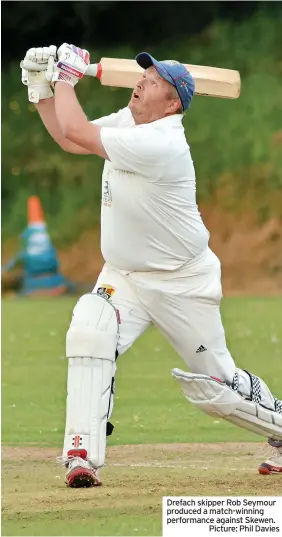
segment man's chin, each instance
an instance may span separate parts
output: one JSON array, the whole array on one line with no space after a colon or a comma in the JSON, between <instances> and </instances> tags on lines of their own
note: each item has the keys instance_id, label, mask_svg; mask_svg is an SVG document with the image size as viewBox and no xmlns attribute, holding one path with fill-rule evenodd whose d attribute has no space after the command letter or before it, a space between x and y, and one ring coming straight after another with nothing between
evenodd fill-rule
<instances>
[{"instance_id":1,"label":"man's chin","mask_svg":"<svg viewBox=\"0 0 282 537\"><path fill-rule=\"evenodd\" d=\"M143 118L142 107L140 107L140 103L136 102L136 99L131 99L128 104L128 107L131 112L132 115L136 125L142 123L141 118Z\"/></svg>"},{"instance_id":2,"label":"man's chin","mask_svg":"<svg viewBox=\"0 0 282 537\"><path fill-rule=\"evenodd\" d=\"M135 110L139 108L139 103L137 99L133 97L132 97L129 102L128 106L130 110Z\"/></svg>"}]
</instances>

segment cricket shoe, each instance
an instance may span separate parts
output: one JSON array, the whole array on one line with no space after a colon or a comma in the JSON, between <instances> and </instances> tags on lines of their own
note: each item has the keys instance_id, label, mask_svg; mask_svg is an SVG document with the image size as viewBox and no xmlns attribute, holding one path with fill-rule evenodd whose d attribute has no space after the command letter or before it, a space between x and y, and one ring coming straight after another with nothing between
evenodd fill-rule
<instances>
[{"instance_id":1,"label":"cricket shoe","mask_svg":"<svg viewBox=\"0 0 282 537\"><path fill-rule=\"evenodd\" d=\"M80 450L69 450L68 455L67 462L65 462L65 465L68 469L65 479L66 484L70 487L75 488L87 488L95 486L101 486L102 484L99 474L99 470L93 467L87 459L87 454L86 450L82 449Z\"/></svg>"},{"instance_id":2,"label":"cricket shoe","mask_svg":"<svg viewBox=\"0 0 282 537\"><path fill-rule=\"evenodd\" d=\"M282 474L282 442L269 439L268 443L272 446L273 451L271 457L264 462L260 465L258 470L260 474L266 475L275 474Z\"/></svg>"}]
</instances>

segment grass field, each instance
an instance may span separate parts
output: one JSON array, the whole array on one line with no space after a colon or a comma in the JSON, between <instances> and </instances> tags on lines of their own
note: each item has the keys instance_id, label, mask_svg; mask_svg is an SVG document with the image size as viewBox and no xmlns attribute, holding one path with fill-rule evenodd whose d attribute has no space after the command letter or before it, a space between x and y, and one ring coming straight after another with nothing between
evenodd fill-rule
<instances>
[{"instance_id":1,"label":"grass field","mask_svg":"<svg viewBox=\"0 0 282 537\"><path fill-rule=\"evenodd\" d=\"M210 418L191 406L181 394L179 386L169 374L172 367L183 367L183 363L158 332L153 329L146 333L120 361L117 378L116 403L112 419L116 429L109 441L107 464L102 475L104 486L99 489L68 490L64 483L64 469L56 464L56 456L60 454L63 441L67 363L64 357L64 341L75 298L42 300L2 300L2 535L87 535L98 536L161 535L161 498L165 495L280 495L282 491L281 476L264 477L257 474L257 465L264 458L262 438L224 422ZM275 394L281 397L282 359L282 299L235 298L223 300L222 312L229 347L239 367L243 367L263 377Z\"/></svg>"}]
</instances>

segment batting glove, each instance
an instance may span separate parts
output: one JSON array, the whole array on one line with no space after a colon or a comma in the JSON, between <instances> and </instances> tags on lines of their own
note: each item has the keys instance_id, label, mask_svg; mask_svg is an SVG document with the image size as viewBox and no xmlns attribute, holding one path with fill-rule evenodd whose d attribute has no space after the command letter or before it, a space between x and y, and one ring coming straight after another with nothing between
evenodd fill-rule
<instances>
[{"instance_id":1,"label":"batting glove","mask_svg":"<svg viewBox=\"0 0 282 537\"><path fill-rule=\"evenodd\" d=\"M74 87L81 78L82 78L86 71L90 61L90 55L88 51L66 43L64 43L58 50L58 61L52 79L52 85L58 81L66 82Z\"/></svg>"},{"instance_id":2,"label":"batting glove","mask_svg":"<svg viewBox=\"0 0 282 537\"><path fill-rule=\"evenodd\" d=\"M22 73L22 83L28 87L28 98L30 102L37 103L41 100L53 97L53 93L50 86L53 74L57 47L53 45L48 47L44 47L32 48L28 50L24 59L21 63ZM25 60L42 65L42 64L47 67L42 71L35 71L24 68Z\"/></svg>"}]
</instances>

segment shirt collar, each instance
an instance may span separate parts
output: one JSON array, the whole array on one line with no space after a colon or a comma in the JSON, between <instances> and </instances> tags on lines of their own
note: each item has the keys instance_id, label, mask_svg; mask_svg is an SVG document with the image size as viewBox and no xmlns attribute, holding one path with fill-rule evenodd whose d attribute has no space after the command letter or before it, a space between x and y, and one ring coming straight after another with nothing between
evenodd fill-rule
<instances>
[{"instance_id":1,"label":"shirt collar","mask_svg":"<svg viewBox=\"0 0 282 537\"><path fill-rule=\"evenodd\" d=\"M178 125L182 124L183 115L181 114L173 114L160 119L150 123L147 125L165 124Z\"/></svg>"},{"instance_id":2,"label":"shirt collar","mask_svg":"<svg viewBox=\"0 0 282 537\"><path fill-rule=\"evenodd\" d=\"M152 122L138 125L134 125L137 127L154 127L157 125L161 125L159 126L166 125L172 125L178 126L182 125L182 121L184 116L183 114L173 114Z\"/></svg>"}]
</instances>

